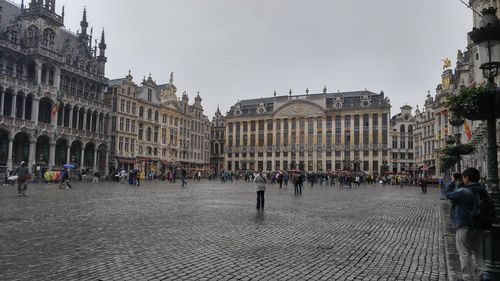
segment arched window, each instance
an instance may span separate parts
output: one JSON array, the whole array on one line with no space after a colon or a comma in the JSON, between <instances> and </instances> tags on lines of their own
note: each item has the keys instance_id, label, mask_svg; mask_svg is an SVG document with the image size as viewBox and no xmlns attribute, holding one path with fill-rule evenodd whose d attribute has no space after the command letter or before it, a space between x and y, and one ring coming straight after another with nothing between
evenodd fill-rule
<instances>
[{"instance_id":1,"label":"arched window","mask_svg":"<svg viewBox=\"0 0 500 281\"><path fill-rule=\"evenodd\" d=\"M144 116L144 109L141 105L141 107L139 107L139 117L143 118Z\"/></svg>"},{"instance_id":2,"label":"arched window","mask_svg":"<svg viewBox=\"0 0 500 281\"><path fill-rule=\"evenodd\" d=\"M154 119L157 123L159 120L159 112L157 111L155 111L154 118Z\"/></svg>"},{"instance_id":3,"label":"arched window","mask_svg":"<svg viewBox=\"0 0 500 281\"><path fill-rule=\"evenodd\" d=\"M28 28L28 45L31 46L36 46L38 43L38 28L34 25Z\"/></svg>"},{"instance_id":4,"label":"arched window","mask_svg":"<svg viewBox=\"0 0 500 281\"><path fill-rule=\"evenodd\" d=\"M400 128L400 133L405 133L405 126L403 123Z\"/></svg>"},{"instance_id":5,"label":"arched window","mask_svg":"<svg viewBox=\"0 0 500 281\"><path fill-rule=\"evenodd\" d=\"M148 127L147 130L146 139L149 143L151 141L152 135L152 131L151 127Z\"/></svg>"},{"instance_id":6,"label":"arched window","mask_svg":"<svg viewBox=\"0 0 500 281\"><path fill-rule=\"evenodd\" d=\"M414 126L410 125L408 127L408 133L413 133L413 127Z\"/></svg>"},{"instance_id":7,"label":"arched window","mask_svg":"<svg viewBox=\"0 0 500 281\"><path fill-rule=\"evenodd\" d=\"M16 45L18 41L18 32L14 30L11 33L11 42L15 43Z\"/></svg>"},{"instance_id":8,"label":"arched window","mask_svg":"<svg viewBox=\"0 0 500 281\"><path fill-rule=\"evenodd\" d=\"M53 48L55 39L55 33L52 29L48 28L46 28L43 33L43 37L42 44L43 46L49 48Z\"/></svg>"}]
</instances>

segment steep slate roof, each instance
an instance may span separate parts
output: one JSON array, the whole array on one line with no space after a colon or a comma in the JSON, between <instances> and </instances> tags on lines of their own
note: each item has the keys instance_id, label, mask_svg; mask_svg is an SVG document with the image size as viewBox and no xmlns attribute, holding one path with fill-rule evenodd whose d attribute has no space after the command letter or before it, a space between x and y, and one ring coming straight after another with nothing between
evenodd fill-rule
<instances>
[{"instance_id":1,"label":"steep slate roof","mask_svg":"<svg viewBox=\"0 0 500 281\"><path fill-rule=\"evenodd\" d=\"M390 108L390 103L383 93L377 94L370 91L351 91L348 92L312 94L306 95L299 95L268 97L255 99L241 100L230 109L227 115L230 116L234 116L235 109L239 104L243 116L248 116L255 115L258 107L260 103L263 103L268 113L272 113L275 109L275 102L284 103L291 101L301 100L306 101L315 101L322 100L326 106L325 110L334 110L333 105L335 98L342 97L343 101L343 110L352 109L358 109L363 108L361 105L361 100L363 96L368 96L371 102L370 108Z\"/></svg>"}]
</instances>

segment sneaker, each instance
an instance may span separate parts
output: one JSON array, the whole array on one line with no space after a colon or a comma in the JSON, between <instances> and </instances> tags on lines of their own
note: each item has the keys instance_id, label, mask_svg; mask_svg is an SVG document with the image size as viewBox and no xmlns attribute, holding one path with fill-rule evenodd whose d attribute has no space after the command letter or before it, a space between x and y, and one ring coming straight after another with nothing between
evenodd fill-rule
<instances>
[{"instance_id":1,"label":"sneaker","mask_svg":"<svg viewBox=\"0 0 500 281\"><path fill-rule=\"evenodd\" d=\"M22 193L22 196L26 197L27 195L24 193Z\"/></svg>"}]
</instances>

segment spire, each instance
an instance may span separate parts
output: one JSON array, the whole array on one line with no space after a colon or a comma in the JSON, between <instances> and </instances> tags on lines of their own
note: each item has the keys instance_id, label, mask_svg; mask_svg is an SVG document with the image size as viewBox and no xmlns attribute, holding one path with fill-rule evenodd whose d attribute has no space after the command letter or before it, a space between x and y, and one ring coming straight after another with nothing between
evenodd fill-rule
<instances>
[{"instance_id":1,"label":"spire","mask_svg":"<svg viewBox=\"0 0 500 281\"><path fill-rule=\"evenodd\" d=\"M80 23L81 29L81 37L84 37L82 38L87 39L87 30L88 26L87 17L86 7L84 7L83 15L82 20Z\"/></svg>"},{"instance_id":2,"label":"spire","mask_svg":"<svg viewBox=\"0 0 500 281\"><path fill-rule=\"evenodd\" d=\"M65 14L65 7L63 4L62 9L62 14L61 15L64 20Z\"/></svg>"},{"instance_id":3,"label":"spire","mask_svg":"<svg viewBox=\"0 0 500 281\"><path fill-rule=\"evenodd\" d=\"M99 46L100 49L106 49L107 46L105 42L105 32L103 28L101 36L101 40Z\"/></svg>"},{"instance_id":4,"label":"spire","mask_svg":"<svg viewBox=\"0 0 500 281\"><path fill-rule=\"evenodd\" d=\"M172 84L173 84L174 80L174 72L171 72L169 83Z\"/></svg>"},{"instance_id":5,"label":"spire","mask_svg":"<svg viewBox=\"0 0 500 281\"><path fill-rule=\"evenodd\" d=\"M24 9L24 0L22 0L21 3L21 9Z\"/></svg>"}]
</instances>

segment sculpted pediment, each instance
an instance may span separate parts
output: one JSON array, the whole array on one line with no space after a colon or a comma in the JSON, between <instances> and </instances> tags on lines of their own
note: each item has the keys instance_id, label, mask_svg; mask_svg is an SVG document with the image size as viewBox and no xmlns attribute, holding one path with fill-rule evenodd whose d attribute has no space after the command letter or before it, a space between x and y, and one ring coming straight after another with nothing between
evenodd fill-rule
<instances>
[{"instance_id":1,"label":"sculpted pediment","mask_svg":"<svg viewBox=\"0 0 500 281\"><path fill-rule=\"evenodd\" d=\"M288 104L284 105L277 110L275 114L276 117L301 116L319 116L324 115L324 110L318 105L312 103L298 102L293 102Z\"/></svg>"}]
</instances>

